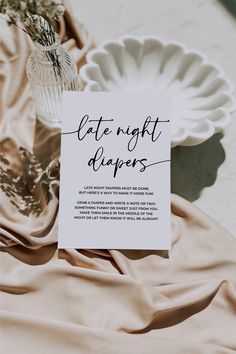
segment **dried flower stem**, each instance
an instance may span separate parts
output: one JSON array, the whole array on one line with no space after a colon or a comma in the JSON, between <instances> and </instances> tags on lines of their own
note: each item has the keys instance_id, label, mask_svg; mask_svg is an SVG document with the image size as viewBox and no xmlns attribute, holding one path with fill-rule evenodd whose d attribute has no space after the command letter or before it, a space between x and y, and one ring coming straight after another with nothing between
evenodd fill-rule
<instances>
[{"instance_id":1,"label":"dried flower stem","mask_svg":"<svg viewBox=\"0 0 236 354\"><path fill-rule=\"evenodd\" d=\"M0 12L5 16L8 23L10 25L14 24L31 37L33 41L38 43L43 46L49 46L55 44L56 36L53 26L54 22L60 18L63 14L65 9L62 0L29 0L25 1L11 0L0 0ZM59 56L55 48L54 49L45 53L49 61L51 61L56 78L61 75L61 69Z\"/></svg>"}]
</instances>

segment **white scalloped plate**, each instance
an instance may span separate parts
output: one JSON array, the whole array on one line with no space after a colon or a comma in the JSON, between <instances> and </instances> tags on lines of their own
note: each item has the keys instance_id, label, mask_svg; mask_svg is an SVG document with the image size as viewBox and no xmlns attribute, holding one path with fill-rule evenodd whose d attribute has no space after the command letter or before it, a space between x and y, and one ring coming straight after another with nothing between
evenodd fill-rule
<instances>
[{"instance_id":1,"label":"white scalloped plate","mask_svg":"<svg viewBox=\"0 0 236 354\"><path fill-rule=\"evenodd\" d=\"M174 42L165 42L153 36L139 38L131 36L126 36L118 40L108 41L102 44L100 48L90 51L87 56L87 64L80 69L80 74L85 86L85 91L103 91L148 92L167 93L171 95L173 106L171 119L172 123L172 147L179 145L189 146L199 144L209 138L215 133L223 130L229 121L230 113L235 109L235 102L232 86L217 66L208 62L203 55L195 51L189 51L181 44Z\"/></svg>"}]
</instances>

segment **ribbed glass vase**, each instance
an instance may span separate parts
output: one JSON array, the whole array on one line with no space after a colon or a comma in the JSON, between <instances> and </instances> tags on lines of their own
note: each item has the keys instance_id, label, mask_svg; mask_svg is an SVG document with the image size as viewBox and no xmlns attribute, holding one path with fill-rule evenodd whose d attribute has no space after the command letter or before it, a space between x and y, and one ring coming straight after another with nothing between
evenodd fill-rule
<instances>
[{"instance_id":1,"label":"ribbed glass vase","mask_svg":"<svg viewBox=\"0 0 236 354\"><path fill-rule=\"evenodd\" d=\"M55 37L55 42L49 46L44 46L35 41L35 49L30 56L27 62L26 67L27 76L28 76L36 104L36 109L39 119L45 122L46 124L54 126L60 126L61 121L62 101L62 95L63 91L74 91L78 89L78 83L77 68L74 61L64 49L61 44L60 38L57 34Z\"/></svg>"}]
</instances>

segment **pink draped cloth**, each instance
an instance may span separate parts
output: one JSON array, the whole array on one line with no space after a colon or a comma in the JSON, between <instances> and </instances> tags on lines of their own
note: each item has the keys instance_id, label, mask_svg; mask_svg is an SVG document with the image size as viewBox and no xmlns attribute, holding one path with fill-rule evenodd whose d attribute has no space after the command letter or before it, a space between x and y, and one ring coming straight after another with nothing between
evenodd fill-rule
<instances>
[{"instance_id":1,"label":"pink draped cloth","mask_svg":"<svg viewBox=\"0 0 236 354\"><path fill-rule=\"evenodd\" d=\"M36 120L33 103L25 74L25 63L32 48L30 42L24 34L14 29L1 25L2 45L0 54L1 96L0 108L1 112L1 247L1 345L3 354L90 354L94 353L101 354L186 354L231 354L236 352L236 243L234 238L221 226L190 203L175 195L172 196L172 248L169 253L164 251L70 250L57 251L57 222L59 175L60 131L51 129ZM71 20L61 24L61 33L66 49L74 55L79 67L84 61L84 56L92 44L90 37ZM78 231L78 237L87 237Z\"/></svg>"}]
</instances>

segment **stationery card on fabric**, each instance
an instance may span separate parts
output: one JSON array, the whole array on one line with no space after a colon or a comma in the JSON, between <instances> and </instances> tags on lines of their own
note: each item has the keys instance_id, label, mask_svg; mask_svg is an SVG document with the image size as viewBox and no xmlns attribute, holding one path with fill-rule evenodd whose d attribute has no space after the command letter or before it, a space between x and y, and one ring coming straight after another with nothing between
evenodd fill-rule
<instances>
[{"instance_id":1,"label":"stationery card on fabric","mask_svg":"<svg viewBox=\"0 0 236 354\"><path fill-rule=\"evenodd\" d=\"M149 94L132 94L96 92L92 93L80 92L65 92L63 100L61 154L60 198L59 215L59 248L122 249L170 249L170 100L169 96Z\"/></svg>"}]
</instances>

